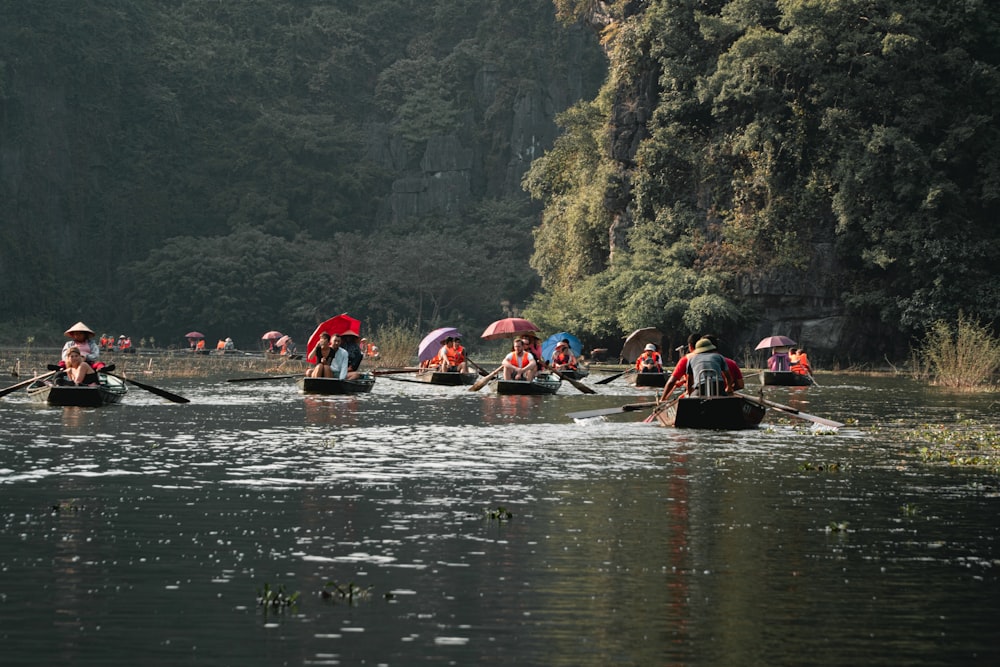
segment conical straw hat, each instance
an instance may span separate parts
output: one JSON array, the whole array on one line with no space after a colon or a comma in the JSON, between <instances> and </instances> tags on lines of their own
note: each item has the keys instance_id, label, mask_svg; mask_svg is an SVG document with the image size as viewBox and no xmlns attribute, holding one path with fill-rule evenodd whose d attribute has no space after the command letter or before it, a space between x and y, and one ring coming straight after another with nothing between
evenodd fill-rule
<instances>
[{"instance_id":1,"label":"conical straw hat","mask_svg":"<svg viewBox=\"0 0 1000 667\"><path fill-rule=\"evenodd\" d=\"M89 336L95 335L95 332L88 327L81 321L73 325L64 332L67 337L71 337L72 332L83 332L89 334Z\"/></svg>"}]
</instances>

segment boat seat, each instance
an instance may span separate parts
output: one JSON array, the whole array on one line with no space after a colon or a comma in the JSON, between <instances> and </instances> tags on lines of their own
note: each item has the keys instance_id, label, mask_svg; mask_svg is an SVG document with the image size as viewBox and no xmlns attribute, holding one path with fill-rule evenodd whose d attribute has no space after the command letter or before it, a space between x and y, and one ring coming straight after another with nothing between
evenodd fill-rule
<instances>
[{"instance_id":1,"label":"boat seat","mask_svg":"<svg viewBox=\"0 0 1000 667\"><path fill-rule=\"evenodd\" d=\"M715 370L705 370L700 373L695 384L694 391L690 392L692 396L708 397L721 396L725 395L725 386L724 381Z\"/></svg>"}]
</instances>

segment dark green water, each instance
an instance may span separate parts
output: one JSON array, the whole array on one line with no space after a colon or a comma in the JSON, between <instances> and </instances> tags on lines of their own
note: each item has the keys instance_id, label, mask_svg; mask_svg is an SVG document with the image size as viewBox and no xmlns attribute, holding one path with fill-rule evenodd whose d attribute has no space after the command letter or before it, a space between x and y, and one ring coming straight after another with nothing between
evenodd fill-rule
<instances>
[{"instance_id":1,"label":"dark green water","mask_svg":"<svg viewBox=\"0 0 1000 667\"><path fill-rule=\"evenodd\" d=\"M644 395L616 382L587 397L565 384L557 396L519 398L379 380L372 395L347 398L303 397L289 381L227 385L218 378L154 382L193 401L180 406L134 389L121 405L97 409L38 407L18 393L0 400L0 631L4 665L756 665L993 665L998 661L1000 496L994 474L920 464L906 456L891 433L927 422L953 422L958 415L996 422L996 397L955 395L905 380L830 375L812 389L769 389L769 398L812 414L858 423L825 435L771 411L758 431L735 433L676 431L641 424L642 412L573 424L564 413L645 400ZM266 613L255 600L265 584L301 594L296 606ZM329 581L371 589L355 603L320 596ZM487 516L502 506L514 515L508 522Z\"/></svg>"}]
</instances>

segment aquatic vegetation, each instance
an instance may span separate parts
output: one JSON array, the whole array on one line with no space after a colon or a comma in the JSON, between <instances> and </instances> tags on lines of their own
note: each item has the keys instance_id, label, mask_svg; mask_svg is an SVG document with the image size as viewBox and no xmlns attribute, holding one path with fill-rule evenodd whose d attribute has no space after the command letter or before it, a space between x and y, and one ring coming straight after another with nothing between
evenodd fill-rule
<instances>
[{"instance_id":1,"label":"aquatic vegetation","mask_svg":"<svg viewBox=\"0 0 1000 667\"><path fill-rule=\"evenodd\" d=\"M495 520L499 522L508 521L513 518L513 514L503 506L499 506L495 509L489 509L483 511L487 519L491 521Z\"/></svg>"},{"instance_id":2,"label":"aquatic vegetation","mask_svg":"<svg viewBox=\"0 0 1000 667\"><path fill-rule=\"evenodd\" d=\"M930 463L947 463L951 465L982 467L996 471L1000 470L1000 429L992 425L985 425L972 420L963 419L954 424L925 425L921 428L903 432L900 437L922 461Z\"/></svg>"},{"instance_id":3,"label":"aquatic vegetation","mask_svg":"<svg viewBox=\"0 0 1000 667\"><path fill-rule=\"evenodd\" d=\"M836 533L847 532L848 530L849 523L845 521L843 522L838 522L834 521L827 525L824 532L831 533Z\"/></svg>"},{"instance_id":4,"label":"aquatic vegetation","mask_svg":"<svg viewBox=\"0 0 1000 667\"><path fill-rule=\"evenodd\" d=\"M275 588L271 588L270 583L265 583L262 589L258 589L257 594L257 606L262 607L266 610L283 610L286 608L296 606L299 595L299 591L288 595L283 584Z\"/></svg>"},{"instance_id":5,"label":"aquatic vegetation","mask_svg":"<svg viewBox=\"0 0 1000 667\"><path fill-rule=\"evenodd\" d=\"M798 469L804 472L839 472L841 469L841 464L837 462L823 463L804 462L799 464Z\"/></svg>"},{"instance_id":6,"label":"aquatic vegetation","mask_svg":"<svg viewBox=\"0 0 1000 667\"><path fill-rule=\"evenodd\" d=\"M904 503L900 508L902 512L905 516L913 517L918 515L921 512L920 507L909 503Z\"/></svg>"},{"instance_id":7,"label":"aquatic vegetation","mask_svg":"<svg viewBox=\"0 0 1000 667\"><path fill-rule=\"evenodd\" d=\"M365 599L369 598L373 587L370 586L363 588L351 582L344 587L334 581L328 581L320 592L320 596L324 599L341 600L345 601L349 604L353 604L357 600ZM389 599L391 594L386 594L386 598Z\"/></svg>"}]
</instances>

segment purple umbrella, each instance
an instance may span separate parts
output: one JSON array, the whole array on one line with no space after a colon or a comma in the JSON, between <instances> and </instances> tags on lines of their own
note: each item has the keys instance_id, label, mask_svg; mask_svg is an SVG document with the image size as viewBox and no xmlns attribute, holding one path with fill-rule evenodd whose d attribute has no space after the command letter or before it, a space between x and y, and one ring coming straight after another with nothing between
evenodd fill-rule
<instances>
[{"instance_id":1,"label":"purple umbrella","mask_svg":"<svg viewBox=\"0 0 1000 667\"><path fill-rule=\"evenodd\" d=\"M776 335L762 339L754 349L757 350L779 347L785 347L795 345L797 342L785 336Z\"/></svg>"},{"instance_id":2,"label":"purple umbrella","mask_svg":"<svg viewBox=\"0 0 1000 667\"><path fill-rule=\"evenodd\" d=\"M420 343L418 347L418 360L422 362L431 360L435 356L442 346L444 339L450 337L457 338L461 338L462 334L455 328L448 327L436 329L425 336Z\"/></svg>"}]
</instances>

